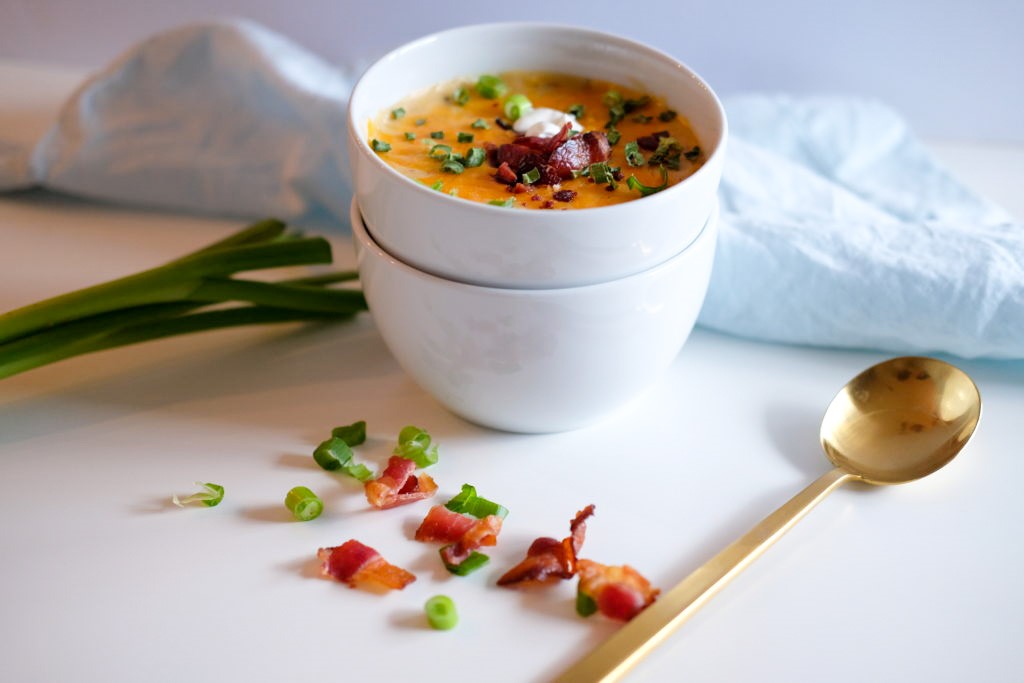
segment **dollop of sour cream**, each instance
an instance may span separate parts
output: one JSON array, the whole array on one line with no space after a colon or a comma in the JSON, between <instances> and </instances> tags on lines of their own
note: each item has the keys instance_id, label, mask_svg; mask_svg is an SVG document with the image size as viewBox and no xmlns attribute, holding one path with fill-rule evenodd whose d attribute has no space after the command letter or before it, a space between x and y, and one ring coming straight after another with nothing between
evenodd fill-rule
<instances>
[{"instance_id":1,"label":"dollop of sour cream","mask_svg":"<svg viewBox=\"0 0 1024 683\"><path fill-rule=\"evenodd\" d=\"M517 119L513 124L513 128L519 135L547 138L556 135L566 123L570 123L574 131L582 131L583 129L576 119L574 115L554 109L541 107L531 110Z\"/></svg>"}]
</instances>

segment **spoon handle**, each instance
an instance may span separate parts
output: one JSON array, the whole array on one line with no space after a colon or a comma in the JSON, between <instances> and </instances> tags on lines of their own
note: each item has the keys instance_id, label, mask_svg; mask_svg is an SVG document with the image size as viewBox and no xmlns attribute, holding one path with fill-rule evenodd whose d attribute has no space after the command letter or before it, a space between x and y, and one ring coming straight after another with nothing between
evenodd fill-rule
<instances>
[{"instance_id":1,"label":"spoon handle","mask_svg":"<svg viewBox=\"0 0 1024 683\"><path fill-rule=\"evenodd\" d=\"M610 683L619 679L699 609L726 584L756 559L830 492L854 476L837 468L822 476L763 520L749 532L723 550L644 610L627 624L556 679L556 683Z\"/></svg>"}]
</instances>

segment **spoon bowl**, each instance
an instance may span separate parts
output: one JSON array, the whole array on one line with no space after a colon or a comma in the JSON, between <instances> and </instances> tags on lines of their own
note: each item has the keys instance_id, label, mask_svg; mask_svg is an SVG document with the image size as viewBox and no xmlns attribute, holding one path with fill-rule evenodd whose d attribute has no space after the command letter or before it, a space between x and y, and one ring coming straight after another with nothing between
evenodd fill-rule
<instances>
[{"instance_id":1,"label":"spoon bowl","mask_svg":"<svg viewBox=\"0 0 1024 683\"><path fill-rule=\"evenodd\" d=\"M972 435L980 417L981 401L977 387L962 370L942 361L923 357L902 357L889 360L867 369L851 380L835 397L825 414L821 428L821 444L828 458L835 466L868 483L885 485L905 483L931 474L952 460Z\"/></svg>"},{"instance_id":2,"label":"spoon bowl","mask_svg":"<svg viewBox=\"0 0 1024 683\"><path fill-rule=\"evenodd\" d=\"M963 371L943 361L922 357L899 357L874 365L850 380L829 405L821 425L821 444L834 467L660 598L557 679L556 683L603 682L617 681L806 514L837 487L850 480L885 485L913 481L941 469L959 453L975 431L981 412L981 397L975 384Z\"/></svg>"}]
</instances>

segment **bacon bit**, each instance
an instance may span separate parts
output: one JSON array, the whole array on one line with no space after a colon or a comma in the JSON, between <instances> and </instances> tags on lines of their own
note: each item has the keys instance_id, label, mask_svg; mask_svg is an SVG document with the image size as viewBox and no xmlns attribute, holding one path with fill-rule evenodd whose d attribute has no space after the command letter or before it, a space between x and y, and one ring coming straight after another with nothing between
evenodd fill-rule
<instances>
[{"instance_id":1,"label":"bacon bit","mask_svg":"<svg viewBox=\"0 0 1024 683\"><path fill-rule=\"evenodd\" d=\"M600 612L610 618L622 621L628 621L646 607L654 602L660 591L651 587L650 583L638 572L628 565L618 566L608 566L582 558L578 563L579 581L579 591L594 599Z\"/></svg>"},{"instance_id":2,"label":"bacon bit","mask_svg":"<svg viewBox=\"0 0 1024 683\"><path fill-rule=\"evenodd\" d=\"M384 560L376 550L352 538L339 546L318 549L317 555L322 562L321 572L324 576L348 584L352 589L368 583L387 589L402 589L416 578L413 574Z\"/></svg>"},{"instance_id":3,"label":"bacon bit","mask_svg":"<svg viewBox=\"0 0 1024 683\"><path fill-rule=\"evenodd\" d=\"M541 206L542 209L550 209L554 207L554 202L550 200L546 200Z\"/></svg>"},{"instance_id":4,"label":"bacon bit","mask_svg":"<svg viewBox=\"0 0 1024 683\"><path fill-rule=\"evenodd\" d=\"M610 147L606 134L600 131L584 133L570 138L571 124L567 123L553 137L523 136L517 137L513 142L501 145L495 149L485 143L490 164L500 169L496 177L502 182L511 183L510 174L500 171L505 164L518 176L534 168L538 169L542 176L533 184L540 186L552 185L573 177L573 172L584 168L593 163L607 160L610 156Z\"/></svg>"},{"instance_id":5,"label":"bacon bit","mask_svg":"<svg viewBox=\"0 0 1024 683\"><path fill-rule=\"evenodd\" d=\"M526 558L499 578L498 585L505 586L553 583L558 580L571 578L575 575L577 567L577 556L585 539L586 521L595 512L592 504L577 513L570 525L570 535L561 541L548 537L542 537L535 540L527 551Z\"/></svg>"},{"instance_id":6,"label":"bacon bit","mask_svg":"<svg viewBox=\"0 0 1024 683\"><path fill-rule=\"evenodd\" d=\"M544 163L546 156L524 145L514 143L501 145L497 150L495 157L495 166L507 163L512 170L520 174Z\"/></svg>"},{"instance_id":7,"label":"bacon bit","mask_svg":"<svg viewBox=\"0 0 1024 683\"><path fill-rule=\"evenodd\" d=\"M510 186L509 191L515 194L520 194L524 193L528 191L528 187L520 182L515 183L515 184Z\"/></svg>"},{"instance_id":8,"label":"bacon bit","mask_svg":"<svg viewBox=\"0 0 1024 683\"><path fill-rule=\"evenodd\" d=\"M529 198L534 201L539 201L541 200L541 196L537 194L534 194Z\"/></svg>"},{"instance_id":9,"label":"bacon bit","mask_svg":"<svg viewBox=\"0 0 1024 683\"><path fill-rule=\"evenodd\" d=\"M560 177L567 179L573 177L573 172L585 168L591 164L607 160L610 156L610 146L605 132L588 132L570 139L553 151L548 160Z\"/></svg>"},{"instance_id":10,"label":"bacon bit","mask_svg":"<svg viewBox=\"0 0 1024 683\"><path fill-rule=\"evenodd\" d=\"M514 183L517 181L518 177L515 171L511 169L511 168L507 162L502 162L498 168L495 177L498 181L507 184Z\"/></svg>"},{"instance_id":11,"label":"bacon bit","mask_svg":"<svg viewBox=\"0 0 1024 683\"><path fill-rule=\"evenodd\" d=\"M495 546L502 526L502 518L491 514L481 520L449 510L443 505L437 505L432 507L415 533L415 540L423 542L439 542L453 544L443 549L443 558L448 564L459 565L477 549L483 546Z\"/></svg>"},{"instance_id":12,"label":"bacon bit","mask_svg":"<svg viewBox=\"0 0 1024 683\"><path fill-rule=\"evenodd\" d=\"M415 475L416 464L411 460L397 456L391 456L387 466L378 479L366 482L365 493L369 503L379 509L386 509L428 498L436 492L438 486L428 474Z\"/></svg>"},{"instance_id":13,"label":"bacon bit","mask_svg":"<svg viewBox=\"0 0 1024 683\"><path fill-rule=\"evenodd\" d=\"M658 147L658 140L663 137L669 137L669 131L659 131L647 136L642 136L637 138L637 143L640 148L649 151L655 151Z\"/></svg>"},{"instance_id":14,"label":"bacon bit","mask_svg":"<svg viewBox=\"0 0 1024 683\"><path fill-rule=\"evenodd\" d=\"M566 189L553 193L553 199L557 201L564 202L570 202L578 195L575 191Z\"/></svg>"}]
</instances>

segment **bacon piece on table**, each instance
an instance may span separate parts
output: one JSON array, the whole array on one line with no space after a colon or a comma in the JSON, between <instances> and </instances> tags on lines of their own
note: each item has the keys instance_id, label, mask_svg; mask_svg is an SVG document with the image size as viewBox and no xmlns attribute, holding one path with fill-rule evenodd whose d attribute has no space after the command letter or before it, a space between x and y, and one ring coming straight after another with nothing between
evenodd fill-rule
<instances>
[{"instance_id":1,"label":"bacon piece on table","mask_svg":"<svg viewBox=\"0 0 1024 683\"><path fill-rule=\"evenodd\" d=\"M391 456L387 466L378 479L365 482L365 492L368 502L376 508L385 509L413 502L431 497L437 491L437 485L428 474L415 475L416 464L411 460L397 456Z\"/></svg>"},{"instance_id":2,"label":"bacon piece on table","mask_svg":"<svg viewBox=\"0 0 1024 683\"><path fill-rule=\"evenodd\" d=\"M550 583L558 580L572 578L577 572L577 556L585 539L586 521L595 512L592 504L577 513L570 525L570 535L561 541L548 537L537 538L531 545L524 560L504 574L498 581L498 585L509 586L524 584Z\"/></svg>"},{"instance_id":3,"label":"bacon piece on table","mask_svg":"<svg viewBox=\"0 0 1024 683\"><path fill-rule=\"evenodd\" d=\"M317 554L322 562L321 570L323 575L347 584L353 588L369 583L387 589L402 589L416 578L413 574L384 560L376 550L352 538L339 546L319 549Z\"/></svg>"},{"instance_id":4,"label":"bacon piece on table","mask_svg":"<svg viewBox=\"0 0 1024 683\"><path fill-rule=\"evenodd\" d=\"M660 591L652 586L641 574L628 565L618 566L608 566L582 558L578 563L579 583L579 591L593 599L599 612L610 618L622 621L628 621L646 607L654 602Z\"/></svg>"},{"instance_id":5,"label":"bacon piece on table","mask_svg":"<svg viewBox=\"0 0 1024 683\"><path fill-rule=\"evenodd\" d=\"M449 510L443 504L432 507L415 533L415 539L424 542L439 542L452 544L443 549L443 558L449 565L459 565L477 549L484 546L495 546L502 526L502 519L495 514L479 519Z\"/></svg>"}]
</instances>

